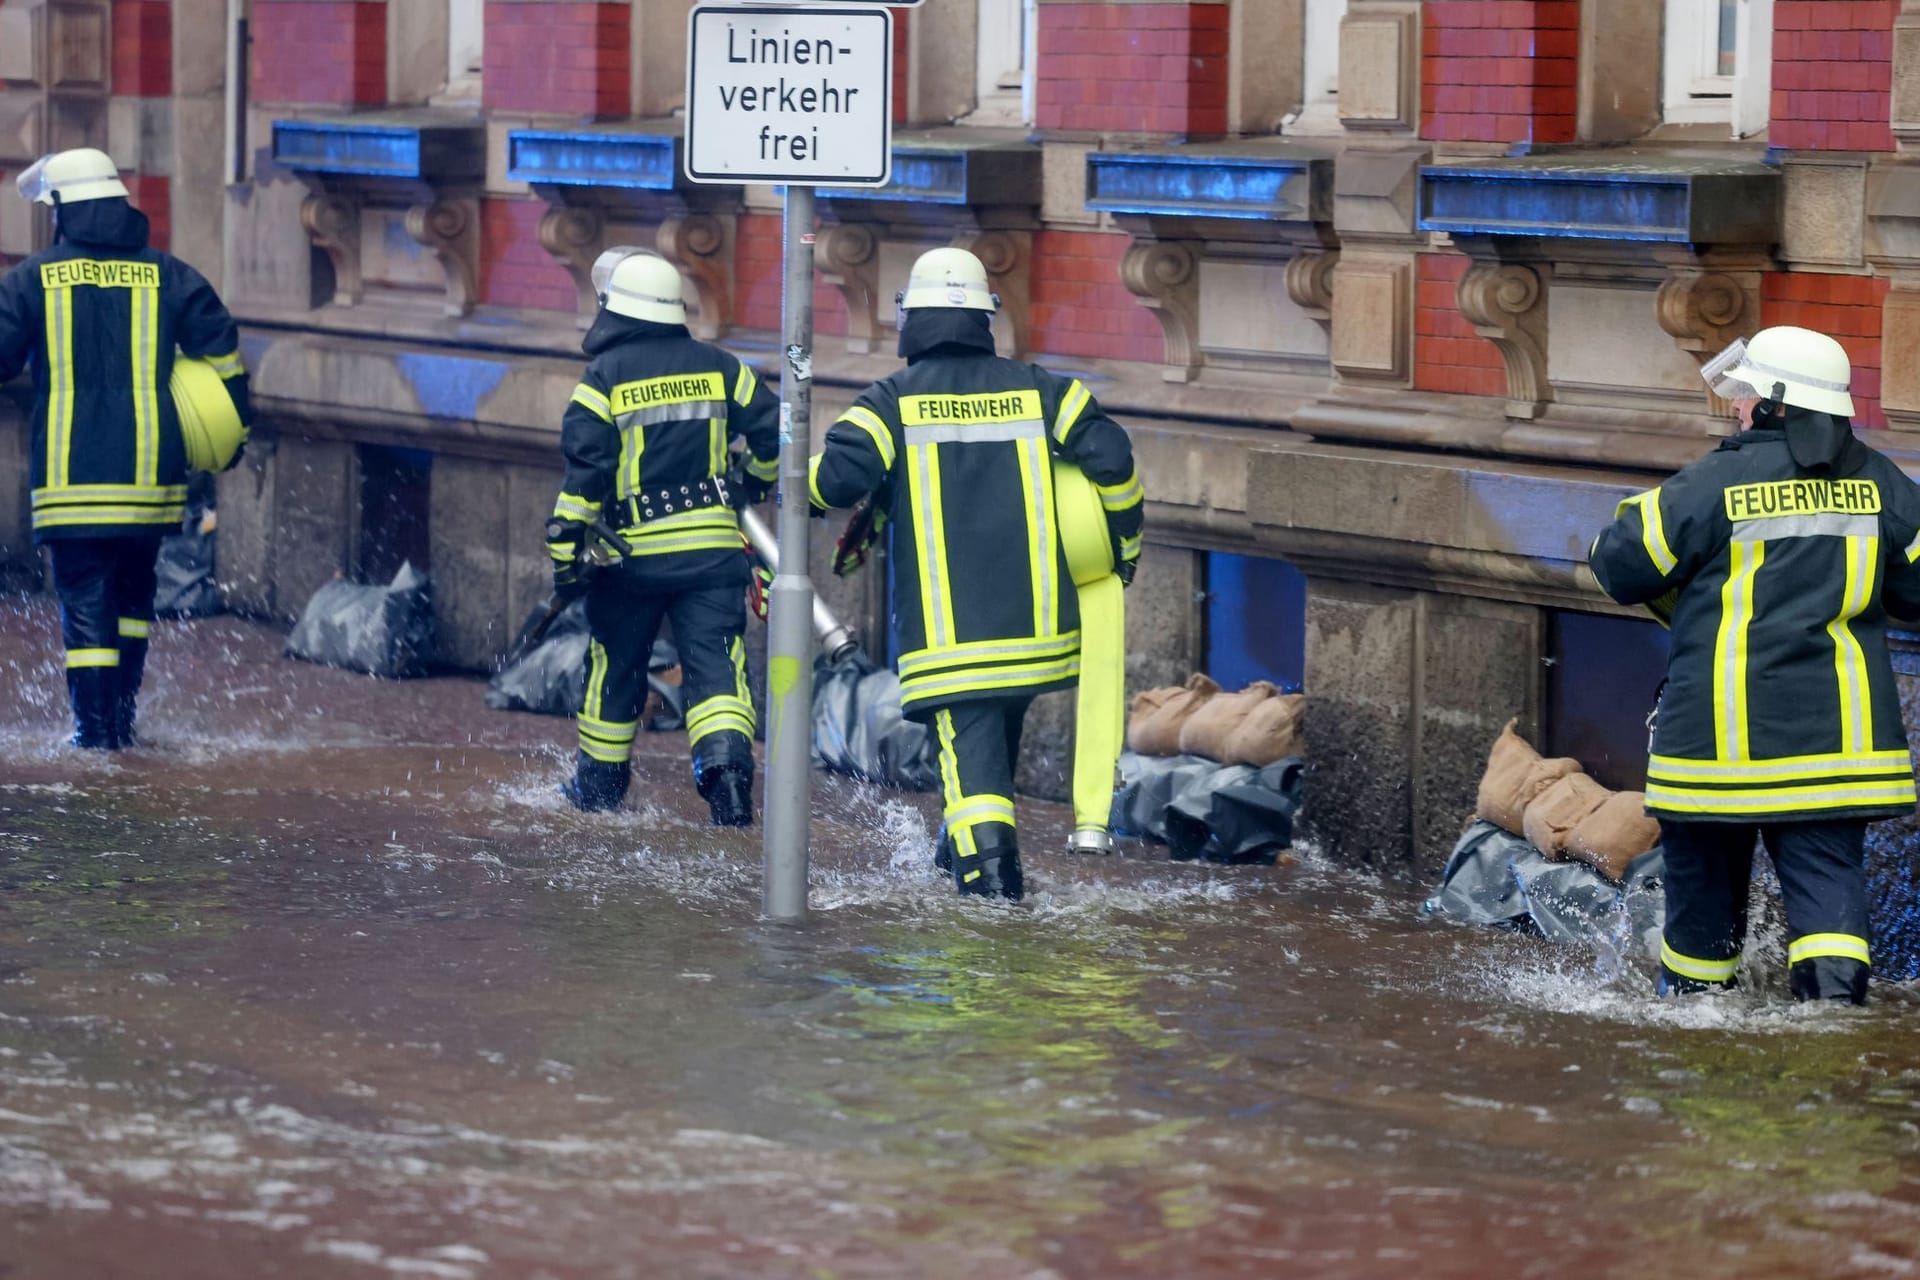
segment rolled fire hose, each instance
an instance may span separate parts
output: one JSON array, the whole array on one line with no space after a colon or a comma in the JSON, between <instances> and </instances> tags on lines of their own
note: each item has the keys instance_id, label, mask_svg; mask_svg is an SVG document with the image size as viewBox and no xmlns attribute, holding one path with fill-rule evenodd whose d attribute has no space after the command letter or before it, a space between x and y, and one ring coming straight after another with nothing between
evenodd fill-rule
<instances>
[{"instance_id":1,"label":"rolled fire hose","mask_svg":"<svg viewBox=\"0 0 1920 1280\"><path fill-rule=\"evenodd\" d=\"M813 600L813 626L821 648L830 662L838 662L859 646L852 629L841 623L816 593ZM740 510L741 526L752 547L772 571L779 573L779 550L775 536L751 508Z\"/></svg>"},{"instance_id":2,"label":"rolled fire hose","mask_svg":"<svg viewBox=\"0 0 1920 1280\"><path fill-rule=\"evenodd\" d=\"M1117 766L1124 739L1125 624L1124 585L1115 572L1113 549L1103 506L1095 486L1075 464L1056 458L1053 462L1056 506L1063 547L1078 592L1081 638L1073 786L1075 830L1069 841L1070 852L1111 853L1109 823Z\"/></svg>"},{"instance_id":3,"label":"rolled fire hose","mask_svg":"<svg viewBox=\"0 0 1920 1280\"><path fill-rule=\"evenodd\" d=\"M206 360L180 356L174 362L169 388L176 407L190 469L217 473L225 469L246 439L248 433L218 372Z\"/></svg>"}]
</instances>

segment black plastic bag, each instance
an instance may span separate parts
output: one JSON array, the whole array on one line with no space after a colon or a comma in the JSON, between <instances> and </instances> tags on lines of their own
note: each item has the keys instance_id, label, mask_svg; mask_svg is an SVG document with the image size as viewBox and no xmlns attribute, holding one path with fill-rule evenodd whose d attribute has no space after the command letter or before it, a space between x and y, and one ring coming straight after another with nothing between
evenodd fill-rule
<instances>
[{"instance_id":1,"label":"black plastic bag","mask_svg":"<svg viewBox=\"0 0 1920 1280\"><path fill-rule=\"evenodd\" d=\"M584 692L590 634L583 601L575 600L558 615L538 645L515 657L491 678L484 696L488 708L570 717L579 710ZM667 709L647 724L648 731L667 731L684 727L683 691L655 675L679 664L676 648L666 640L656 640L649 658L649 687L660 696ZM543 605L530 614L520 634L527 635L546 611Z\"/></svg>"},{"instance_id":2,"label":"black plastic bag","mask_svg":"<svg viewBox=\"0 0 1920 1280\"><path fill-rule=\"evenodd\" d=\"M329 582L314 594L287 640L286 652L295 658L391 678L421 676L434 654L434 628L430 580L406 562L387 586L360 585L344 581Z\"/></svg>"},{"instance_id":3,"label":"black plastic bag","mask_svg":"<svg viewBox=\"0 0 1920 1280\"><path fill-rule=\"evenodd\" d=\"M1292 758L1258 769L1243 765L1226 765L1198 756L1153 757L1126 751L1120 758L1121 785L1116 794L1110 824L1117 834L1141 836L1168 844L1173 860L1203 860L1227 864L1270 863L1291 844L1292 824L1301 802L1305 763Z\"/></svg>"},{"instance_id":4,"label":"black plastic bag","mask_svg":"<svg viewBox=\"0 0 1920 1280\"><path fill-rule=\"evenodd\" d=\"M1513 929L1560 942L1614 943L1624 910L1627 927L1635 937L1658 931L1664 914L1664 855L1658 847L1630 863L1623 881L1617 884L1583 862L1548 860L1535 846L1489 822L1477 821L1465 831L1449 859L1439 891L1425 903L1424 912L1468 923Z\"/></svg>"},{"instance_id":5,"label":"black plastic bag","mask_svg":"<svg viewBox=\"0 0 1920 1280\"><path fill-rule=\"evenodd\" d=\"M836 663L816 658L813 710L813 757L821 767L866 781L913 791L938 790L937 744L928 727L903 718L898 677L890 669L878 668L858 650Z\"/></svg>"},{"instance_id":6,"label":"black plastic bag","mask_svg":"<svg viewBox=\"0 0 1920 1280\"><path fill-rule=\"evenodd\" d=\"M190 514L183 530L163 540L156 564L156 587L154 603L156 615L165 618L189 618L211 616L224 612L224 602L216 582L216 538L211 512Z\"/></svg>"}]
</instances>

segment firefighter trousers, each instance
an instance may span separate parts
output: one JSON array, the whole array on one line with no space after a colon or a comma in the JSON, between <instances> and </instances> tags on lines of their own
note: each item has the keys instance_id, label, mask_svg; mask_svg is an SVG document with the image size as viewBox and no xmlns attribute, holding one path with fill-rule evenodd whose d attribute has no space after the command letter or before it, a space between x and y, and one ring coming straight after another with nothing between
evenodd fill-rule
<instances>
[{"instance_id":1,"label":"firefighter trousers","mask_svg":"<svg viewBox=\"0 0 1920 1280\"><path fill-rule=\"evenodd\" d=\"M1016 853L1014 782L1024 721L1031 699L1009 698L965 702L935 709L931 722L939 751L938 758L943 800L942 865L950 864L957 886L966 891L981 874L982 861Z\"/></svg>"},{"instance_id":2,"label":"firefighter trousers","mask_svg":"<svg viewBox=\"0 0 1920 1280\"><path fill-rule=\"evenodd\" d=\"M155 611L156 565L162 540L148 537L63 538L49 542L55 588L59 600L67 682L75 721L74 745L94 749L115 749L132 745L137 696L141 685Z\"/></svg>"},{"instance_id":3,"label":"firefighter trousers","mask_svg":"<svg viewBox=\"0 0 1920 1280\"><path fill-rule=\"evenodd\" d=\"M598 574L586 601L590 634L586 686L577 722L582 762L616 767L625 775L648 691L647 677L652 648L663 620L670 620L682 670L687 730L696 785L706 796L714 774L728 770L752 778L751 740L756 726L744 662L745 599L742 585L665 588L648 583L629 565Z\"/></svg>"},{"instance_id":4,"label":"firefighter trousers","mask_svg":"<svg viewBox=\"0 0 1920 1280\"><path fill-rule=\"evenodd\" d=\"M1661 819L1665 863L1666 922L1662 946L1662 990L1695 991L1733 983L1747 927L1747 907L1756 837L1763 839L1780 883L1787 918L1790 985L1795 998L1864 1000L1870 973L1870 926L1864 867L1865 821L1840 820L1750 824L1677 821Z\"/></svg>"}]
</instances>

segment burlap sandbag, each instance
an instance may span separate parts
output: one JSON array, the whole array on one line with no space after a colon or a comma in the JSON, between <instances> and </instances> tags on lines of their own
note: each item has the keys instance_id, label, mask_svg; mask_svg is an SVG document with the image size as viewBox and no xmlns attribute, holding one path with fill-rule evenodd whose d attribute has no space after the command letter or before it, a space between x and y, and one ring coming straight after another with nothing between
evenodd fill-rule
<instances>
[{"instance_id":1,"label":"burlap sandbag","mask_svg":"<svg viewBox=\"0 0 1920 1280\"><path fill-rule=\"evenodd\" d=\"M1227 748L1228 741L1257 707L1279 696L1277 687L1266 681L1256 681L1238 692L1217 694L1187 718L1181 729L1179 747L1182 754L1196 754L1225 763L1230 759Z\"/></svg>"},{"instance_id":2,"label":"burlap sandbag","mask_svg":"<svg viewBox=\"0 0 1920 1280\"><path fill-rule=\"evenodd\" d=\"M1204 674L1195 673L1181 689L1175 690L1146 715L1137 719L1129 728L1128 746L1139 754L1168 756L1180 754L1181 732L1185 722L1220 691L1220 686Z\"/></svg>"},{"instance_id":3,"label":"burlap sandbag","mask_svg":"<svg viewBox=\"0 0 1920 1280\"><path fill-rule=\"evenodd\" d=\"M1169 699L1182 692L1180 685L1140 691L1135 695L1130 704L1126 740L1128 748L1138 754L1158 754L1146 750L1140 745L1143 728Z\"/></svg>"},{"instance_id":4,"label":"burlap sandbag","mask_svg":"<svg viewBox=\"0 0 1920 1280\"><path fill-rule=\"evenodd\" d=\"M1509 721L1492 748L1487 767L1479 786L1475 815L1516 835L1522 834L1524 815L1527 805L1556 780L1580 771L1579 761L1569 758L1543 758L1517 731L1517 721Z\"/></svg>"},{"instance_id":5,"label":"burlap sandbag","mask_svg":"<svg viewBox=\"0 0 1920 1280\"><path fill-rule=\"evenodd\" d=\"M1567 842L1566 851L1572 857L1588 864L1613 881L1623 880L1630 862L1659 845L1660 831L1658 821L1645 813L1645 793L1631 791L1614 793L1575 826Z\"/></svg>"},{"instance_id":6,"label":"burlap sandbag","mask_svg":"<svg viewBox=\"0 0 1920 1280\"><path fill-rule=\"evenodd\" d=\"M1613 793L1584 773L1572 773L1552 782L1527 805L1523 820L1523 836L1549 859L1562 860L1567 856L1567 844L1575 827L1603 804Z\"/></svg>"},{"instance_id":7,"label":"burlap sandbag","mask_svg":"<svg viewBox=\"0 0 1920 1280\"><path fill-rule=\"evenodd\" d=\"M1282 694L1259 702L1226 739L1224 761L1262 768L1286 758L1305 756L1302 730L1306 699L1301 694Z\"/></svg>"}]
</instances>

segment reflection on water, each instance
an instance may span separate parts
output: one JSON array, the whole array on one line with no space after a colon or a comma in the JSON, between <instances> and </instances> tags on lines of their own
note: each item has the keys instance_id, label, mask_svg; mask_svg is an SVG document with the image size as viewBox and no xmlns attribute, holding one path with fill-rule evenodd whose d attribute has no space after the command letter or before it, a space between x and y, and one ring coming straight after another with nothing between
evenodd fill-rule
<instances>
[{"instance_id":1,"label":"reflection on water","mask_svg":"<svg viewBox=\"0 0 1920 1280\"><path fill-rule=\"evenodd\" d=\"M1422 891L1320 865L1226 869L1169 864L1143 849L1100 862L1033 855L1034 899L1019 909L956 901L930 869L932 802L821 780L813 919L797 929L758 922L758 833L708 829L672 742L648 742L633 808L585 818L559 806L566 724L484 711L470 681L388 685L278 661L272 636L232 622L162 635L149 749L106 762L54 748L59 705L24 695L0 714L0 1276L233 1276L1332 1276L1889 1275L1920 1273L1920 992L1883 986L1867 1011L1790 1008L1764 954L1751 975L1762 990L1677 1005L1648 999L1644 964L1423 920ZM43 611L0 620L0 670L35 670L52 641ZM1028 813L1034 848L1053 848L1067 815L1037 804Z\"/></svg>"}]
</instances>

